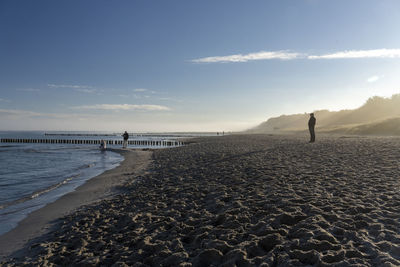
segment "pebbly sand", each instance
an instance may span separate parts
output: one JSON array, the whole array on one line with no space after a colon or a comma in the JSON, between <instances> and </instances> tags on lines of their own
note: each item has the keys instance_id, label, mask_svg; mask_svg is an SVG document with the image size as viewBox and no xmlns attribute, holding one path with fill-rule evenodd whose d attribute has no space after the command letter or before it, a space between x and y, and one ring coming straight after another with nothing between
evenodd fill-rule
<instances>
[{"instance_id":1,"label":"pebbly sand","mask_svg":"<svg viewBox=\"0 0 400 267\"><path fill-rule=\"evenodd\" d=\"M30 245L22 257L9 260L4 265L18 266L22 265L139 266L374 266L400 266L400 138L317 137L317 143L307 144L307 136L292 136L242 135L198 139L184 147L153 151L153 160L145 174L133 177L125 187L126 191L111 198L85 207L64 217L59 225L41 240Z\"/></svg>"}]
</instances>

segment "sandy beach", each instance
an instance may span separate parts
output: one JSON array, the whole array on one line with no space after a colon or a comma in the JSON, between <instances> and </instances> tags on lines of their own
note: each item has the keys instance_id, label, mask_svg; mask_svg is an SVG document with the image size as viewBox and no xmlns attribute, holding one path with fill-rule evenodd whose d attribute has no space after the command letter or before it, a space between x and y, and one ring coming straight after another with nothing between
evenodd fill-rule
<instances>
[{"instance_id":1,"label":"sandy beach","mask_svg":"<svg viewBox=\"0 0 400 267\"><path fill-rule=\"evenodd\" d=\"M183 147L143 152L151 154L152 160L144 171L149 158L144 157L142 169L138 170L137 162L125 160L121 167L108 171L104 177L124 178L125 183L124 190L98 202L86 201L84 207L57 220L57 224L45 234L2 264L12 266L42 266L65 265L94 266L400 266L400 138L379 137L317 136L317 142L309 144L306 136L233 135L229 136L193 139L189 145ZM9 233L7 239L20 232L14 231ZM64 213L57 213L55 217L60 217Z\"/></svg>"},{"instance_id":2,"label":"sandy beach","mask_svg":"<svg viewBox=\"0 0 400 267\"><path fill-rule=\"evenodd\" d=\"M151 152L147 151L113 149L112 151L119 153L125 157L122 163L116 168L105 172L89 180L74 191L63 196L57 200L34 212L18 224L18 226L9 232L0 236L0 258L5 257L11 253L16 251L15 256L24 254L26 250L21 250L29 240L35 240L33 242L39 242L39 240L46 239L47 233L57 226L60 221L58 219L72 212L79 207L93 203L113 196L125 190L122 185L140 175L145 171L150 161Z\"/></svg>"}]
</instances>

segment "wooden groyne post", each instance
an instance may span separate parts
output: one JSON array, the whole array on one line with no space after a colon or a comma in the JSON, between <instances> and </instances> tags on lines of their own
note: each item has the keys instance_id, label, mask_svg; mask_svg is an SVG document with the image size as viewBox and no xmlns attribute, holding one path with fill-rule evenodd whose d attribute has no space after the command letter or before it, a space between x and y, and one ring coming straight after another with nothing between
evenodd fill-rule
<instances>
[{"instance_id":1,"label":"wooden groyne post","mask_svg":"<svg viewBox=\"0 0 400 267\"><path fill-rule=\"evenodd\" d=\"M19 138L15 139L16 138L2 138L0 141L2 143L34 143L57 144L100 144L101 140L85 139L87 140L81 139L27 139L23 138L23 139ZM149 147L166 147L181 146L185 144L181 141L173 140L128 140L128 145L140 146ZM124 141L120 140L105 140L108 145L122 145Z\"/></svg>"}]
</instances>

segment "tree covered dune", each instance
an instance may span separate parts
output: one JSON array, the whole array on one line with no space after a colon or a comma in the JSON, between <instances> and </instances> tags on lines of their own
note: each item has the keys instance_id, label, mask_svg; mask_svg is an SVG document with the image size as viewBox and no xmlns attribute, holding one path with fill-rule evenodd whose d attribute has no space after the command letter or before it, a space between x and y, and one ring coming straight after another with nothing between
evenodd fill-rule
<instances>
[{"instance_id":1,"label":"tree covered dune","mask_svg":"<svg viewBox=\"0 0 400 267\"><path fill-rule=\"evenodd\" d=\"M317 119L316 129L321 132L365 135L400 135L400 94L396 94L389 98L375 96L368 99L365 104L358 108L353 110L330 111L326 110L318 110L314 112ZM247 131L251 133L277 133L302 131L307 130L307 123L309 116L306 112L305 114L284 115L269 119L253 129Z\"/></svg>"}]
</instances>

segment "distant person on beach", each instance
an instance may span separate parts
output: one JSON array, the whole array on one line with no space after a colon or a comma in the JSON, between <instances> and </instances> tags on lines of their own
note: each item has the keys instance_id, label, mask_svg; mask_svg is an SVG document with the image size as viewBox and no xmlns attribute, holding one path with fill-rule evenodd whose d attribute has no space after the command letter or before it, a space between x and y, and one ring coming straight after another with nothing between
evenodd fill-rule
<instances>
[{"instance_id":1,"label":"distant person on beach","mask_svg":"<svg viewBox=\"0 0 400 267\"><path fill-rule=\"evenodd\" d=\"M127 148L128 141L129 137L129 135L126 130L123 135L122 134L124 140L123 143L123 148Z\"/></svg>"},{"instance_id":2,"label":"distant person on beach","mask_svg":"<svg viewBox=\"0 0 400 267\"><path fill-rule=\"evenodd\" d=\"M99 147L101 151L105 151L106 149L106 141L105 140L101 140L100 142L100 146Z\"/></svg>"},{"instance_id":3,"label":"distant person on beach","mask_svg":"<svg viewBox=\"0 0 400 267\"><path fill-rule=\"evenodd\" d=\"M310 116L310 120L309 118L308 124L310 135L310 142L315 142L315 130L316 118L314 117L314 113L311 113Z\"/></svg>"}]
</instances>

